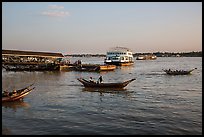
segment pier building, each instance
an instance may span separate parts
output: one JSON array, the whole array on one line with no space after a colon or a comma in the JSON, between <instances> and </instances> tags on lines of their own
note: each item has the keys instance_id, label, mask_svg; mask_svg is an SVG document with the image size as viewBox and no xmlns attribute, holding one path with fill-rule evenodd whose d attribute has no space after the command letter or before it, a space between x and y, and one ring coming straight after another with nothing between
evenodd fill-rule
<instances>
[{"instance_id":1,"label":"pier building","mask_svg":"<svg viewBox=\"0 0 204 137\"><path fill-rule=\"evenodd\" d=\"M64 56L60 53L41 52L28 51L12 50L2 50L2 67L6 69L8 71L47 71L60 70L60 62Z\"/></svg>"},{"instance_id":2,"label":"pier building","mask_svg":"<svg viewBox=\"0 0 204 137\"><path fill-rule=\"evenodd\" d=\"M63 57L62 53L58 53L44 52L25 51L15 50L2 50L2 64L18 64L16 65L25 64L40 64L55 63L59 63L60 61L64 56Z\"/></svg>"}]
</instances>

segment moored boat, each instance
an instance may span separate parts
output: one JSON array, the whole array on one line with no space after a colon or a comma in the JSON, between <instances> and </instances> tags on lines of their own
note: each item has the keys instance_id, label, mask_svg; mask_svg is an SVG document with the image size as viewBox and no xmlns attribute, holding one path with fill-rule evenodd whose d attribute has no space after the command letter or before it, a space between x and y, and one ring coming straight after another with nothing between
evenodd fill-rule
<instances>
[{"instance_id":1,"label":"moored boat","mask_svg":"<svg viewBox=\"0 0 204 137\"><path fill-rule=\"evenodd\" d=\"M192 71L198 68L193 68L195 69L187 70L175 70L167 69L163 69L164 72L166 72L166 74L171 75L187 75L191 74Z\"/></svg>"},{"instance_id":2,"label":"moored boat","mask_svg":"<svg viewBox=\"0 0 204 137\"><path fill-rule=\"evenodd\" d=\"M111 49L106 53L106 57L104 61L105 64L108 64L120 66L127 66L132 65L134 64L132 51L130 49L123 47L115 47Z\"/></svg>"},{"instance_id":3,"label":"moored boat","mask_svg":"<svg viewBox=\"0 0 204 137\"><path fill-rule=\"evenodd\" d=\"M115 70L116 69L116 65L100 65L100 71L108 71Z\"/></svg>"},{"instance_id":4,"label":"moored boat","mask_svg":"<svg viewBox=\"0 0 204 137\"><path fill-rule=\"evenodd\" d=\"M137 56L136 60L153 60L157 59L157 56L152 54L148 54L150 55L141 55Z\"/></svg>"},{"instance_id":5,"label":"moored boat","mask_svg":"<svg viewBox=\"0 0 204 137\"><path fill-rule=\"evenodd\" d=\"M78 78L77 80L81 82L84 86L84 87L99 88L124 88L125 87L130 83L135 80L137 79L131 79L123 82L113 83L98 83L92 82L82 78Z\"/></svg>"},{"instance_id":6,"label":"moored boat","mask_svg":"<svg viewBox=\"0 0 204 137\"><path fill-rule=\"evenodd\" d=\"M111 71L116 69L116 66L114 65L110 65L104 64L106 65L92 64L80 64L82 65L78 65L74 66L74 70L79 71L85 71L94 72L107 71Z\"/></svg>"},{"instance_id":7,"label":"moored boat","mask_svg":"<svg viewBox=\"0 0 204 137\"><path fill-rule=\"evenodd\" d=\"M99 66L97 65L91 65L85 64L83 65L78 65L74 67L74 70L77 71L82 71L95 72L99 71Z\"/></svg>"},{"instance_id":8,"label":"moored boat","mask_svg":"<svg viewBox=\"0 0 204 137\"><path fill-rule=\"evenodd\" d=\"M2 103L5 102L10 102L14 101L21 100L32 91L35 87L30 87L34 84L32 84L26 87L15 91L15 94L13 90L13 92L6 92L2 93Z\"/></svg>"}]
</instances>

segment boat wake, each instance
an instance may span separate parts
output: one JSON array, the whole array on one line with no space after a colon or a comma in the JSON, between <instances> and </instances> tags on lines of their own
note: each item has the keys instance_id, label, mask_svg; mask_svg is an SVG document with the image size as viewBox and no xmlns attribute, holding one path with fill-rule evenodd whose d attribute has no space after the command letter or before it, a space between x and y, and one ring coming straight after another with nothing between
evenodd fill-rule
<instances>
[{"instance_id":1,"label":"boat wake","mask_svg":"<svg viewBox=\"0 0 204 137\"><path fill-rule=\"evenodd\" d=\"M151 73L143 73L139 75L165 75L165 73L161 72L153 72Z\"/></svg>"}]
</instances>

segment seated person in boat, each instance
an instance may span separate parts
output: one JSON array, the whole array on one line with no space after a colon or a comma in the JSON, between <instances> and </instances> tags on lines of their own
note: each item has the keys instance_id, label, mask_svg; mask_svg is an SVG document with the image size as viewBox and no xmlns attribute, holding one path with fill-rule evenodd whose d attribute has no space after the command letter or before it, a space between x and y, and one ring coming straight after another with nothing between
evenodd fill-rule
<instances>
[{"instance_id":1,"label":"seated person in boat","mask_svg":"<svg viewBox=\"0 0 204 137\"><path fill-rule=\"evenodd\" d=\"M17 95L17 91L16 90L12 90L14 91L9 93L10 96L14 96Z\"/></svg>"},{"instance_id":2,"label":"seated person in boat","mask_svg":"<svg viewBox=\"0 0 204 137\"><path fill-rule=\"evenodd\" d=\"M91 76L89 80L89 81L93 83L95 83L95 82Z\"/></svg>"},{"instance_id":3,"label":"seated person in boat","mask_svg":"<svg viewBox=\"0 0 204 137\"><path fill-rule=\"evenodd\" d=\"M13 95L16 95L17 93L17 91L15 90L13 90Z\"/></svg>"},{"instance_id":4,"label":"seated person in boat","mask_svg":"<svg viewBox=\"0 0 204 137\"><path fill-rule=\"evenodd\" d=\"M4 97L8 97L9 96L9 92L6 90L4 91L3 92L2 96Z\"/></svg>"}]
</instances>

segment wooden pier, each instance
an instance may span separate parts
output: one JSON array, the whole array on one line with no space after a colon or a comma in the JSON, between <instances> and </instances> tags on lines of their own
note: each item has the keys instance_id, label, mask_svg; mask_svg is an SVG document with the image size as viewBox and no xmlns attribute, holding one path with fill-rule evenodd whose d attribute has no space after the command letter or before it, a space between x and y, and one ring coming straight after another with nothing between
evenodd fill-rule
<instances>
[{"instance_id":1,"label":"wooden pier","mask_svg":"<svg viewBox=\"0 0 204 137\"><path fill-rule=\"evenodd\" d=\"M60 70L60 61L64 56L60 53L41 52L28 51L10 50L2 50L2 67L9 71L44 71L49 70L47 71L54 70Z\"/></svg>"},{"instance_id":2,"label":"wooden pier","mask_svg":"<svg viewBox=\"0 0 204 137\"><path fill-rule=\"evenodd\" d=\"M94 72L107 71L111 71L116 69L116 66L114 65L110 65L88 64L82 64L79 61L73 64L67 64L62 62L62 58L65 57L60 53L38 52L29 51L9 50L2 50L2 67L8 71L56 71L54 70L61 71L85 71Z\"/></svg>"}]
</instances>

